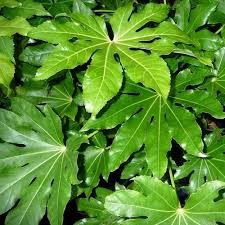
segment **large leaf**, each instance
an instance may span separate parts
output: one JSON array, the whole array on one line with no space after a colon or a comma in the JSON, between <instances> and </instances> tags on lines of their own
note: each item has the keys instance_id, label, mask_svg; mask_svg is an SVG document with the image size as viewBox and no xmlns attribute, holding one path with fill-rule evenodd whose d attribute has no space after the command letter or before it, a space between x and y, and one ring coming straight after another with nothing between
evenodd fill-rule
<instances>
[{"instance_id":1,"label":"large leaf","mask_svg":"<svg viewBox=\"0 0 225 225\"><path fill-rule=\"evenodd\" d=\"M209 182L199 188L196 192L192 194L186 202L185 206L181 207L175 191L172 187L155 178L142 176L134 178L133 190L124 190L118 191L106 197L105 208L112 214L127 219L121 224L134 225L138 224L143 225L145 224L152 225L160 224L165 225L171 224L176 225L194 225L199 224L216 225L216 222L225 222L224 212L225 208L225 200L213 201L219 194L219 190L224 189L225 183L219 181Z\"/></svg>"},{"instance_id":2,"label":"large leaf","mask_svg":"<svg viewBox=\"0 0 225 225\"><path fill-rule=\"evenodd\" d=\"M76 184L79 182L76 177L77 169L76 161L77 157L77 149L82 141L82 137L77 136L73 136L67 140L65 145L59 117L47 106L44 110L44 114L32 105L24 100L15 98L12 105L13 112L1 109L0 114L0 138L5 142L0 145L1 156L0 157L0 199L2 203L0 207L0 214L4 213L14 207L7 215L6 220L7 225L16 225L38 224L41 219L44 216L47 205L48 217L52 224L62 224L64 210L66 205L70 198L71 192L71 184ZM20 199L19 204L15 203Z\"/></svg>"},{"instance_id":3,"label":"large leaf","mask_svg":"<svg viewBox=\"0 0 225 225\"><path fill-rule=\"evenodd\" d=\"M84 95L84 100L87 111L92 113L94 117L113 96L117 95L122 83L122 69L117 56L115 60L115 54L119 55L120 61L127 74L133 81L142 83L146 86L154 89L158 92L166 99L170 89L170 73L164 60L155 54L146 54L143 49L151 50L155 53L163 54L168 54L173 51L175 42L180 42L188 44L193 44L190 38L170 22L164 22L155 28L146 28L142 29L144 25L150 22L159 23L167 18L168 8L165 4L160 4L148 3L139 13L132 13L133 9L131 4L117 10L110 20L113 33L112 35L108 35L105 22L102 18L95 16L89 16L81 14L71 14L72 22L61 23L48 21L33 29L29 34L30 37L47 41L54 43L62 43L75 37L80 40L73 44L56 47L56 50L52 52L37 73L37 79L46 79L58 72L64 69L71 69L79 65L84 63L91 57L92 60L84 77L84 83L83 87ZM96 86L98 86L98 90L96 92ZM147 43L150 41L154 43ZM139 49L139 51L134 50Z\"/></svg>"},{"instance_id":4,"label":"large leaf","mask_svg":"<svg viewBox=\"0 0 225 225\"><path fill-rule=\"evenodd\" d=\"M176 140L184 150L190 154L199 155L203 148L200 129L195 120L194 115L182 107L191 108L198 114L204 113L208 113L217 118L224 118L223 109L219 102L206 91L194 90L186 90L177 92L176 96L171 96L169 100L165 100L159 95L146 88L128 82L119 99L100 117L96 119L91 119L84 125L83 131L91 128L98 129L108 129L113 128L119 124L124 123L122 127L118 130L110 150L109 166L109 170L112 171L118 168L120 164L127 160L133 152L139 150L144 143L148 165L154 175L161 177L165 173L167 166L167 159L166 155L170 148L170 143L172 138Z\"/></svg>"},{"instance_id":5,"label":"large leaf","mask_svg":"<svg viewBox=\"0 0 225 225\"><path fill-rule=\"evenodd\" d=\"M119 167L119 165L128 159L133 152L139 150L141 146L145 143L145 149L149 166L154 175L161 177L165 173L167 166L166 152L170 150L170 144L172 137L189 153L198 155L203 147L201 140L201 132L192 114L184 108L173 105L168 101L164 101L162 97L154 92L133 83L128 82L124 91L120 98L99 118L95 119L90 119L83 128L84 131L91 128L100 129L109 129L114 127L119 124L124 123L117 133L110 150L109 165L109 170L112 171ZM221 115L223 115L222 109L219 107Z\"/></svg>"},{"instance_id":6,"label":"large leaf","mask_svg":"<svg viewBox=\"0 0 225 225\"><path fill-rule=\"evenodd\" d=\"M195 190L207 181L218 180L225 181L224 165L225 159L224 153L225 139L217 132L215 132L205 137L205 141L207 145L207 148L203 155L198 157L190 155L186 155L184 158L188 161L185 162L183 166L179 167L176 171L175 178L180 179L185 177L191 174L190 179L190 183L189 187L191 191Z\"/></svg>"}]
</instances>

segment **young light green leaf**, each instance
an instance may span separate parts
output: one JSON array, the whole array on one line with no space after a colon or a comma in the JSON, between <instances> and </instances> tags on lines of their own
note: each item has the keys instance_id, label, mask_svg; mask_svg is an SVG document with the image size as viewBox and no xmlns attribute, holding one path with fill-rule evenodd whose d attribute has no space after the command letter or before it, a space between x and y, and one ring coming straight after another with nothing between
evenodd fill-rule
<instances>
[{"instance_id":1,"label":"young light green leaf","mask_svg":"<svg viewBox=\"0 0 225 225\"><path fill-rule=\"evenodd\" d=\"M7 7L12 8L17 7L22 5L22 3L15 0L1 0L0 4L0 8L5 7Z\"/></svg>"},{"instance_id":2,"label":"young light green leaf","mask_svg":"<svg viewBox=\"0 0 225 225\"><path fill-rule=\"evenodd\" d=\"M14 65L7 56L1 53L0 54L0 84L1 84L6 87L5 88L9 89L10 84L14 76L15 69Z\"/></svg>"},{"instance_id":3,"label":"young light green leaf","mask_svg":"<svg viewBox=\"0 0 225 225\"><path fill-rule=\"evenodd\" d=\"M16 33L18 33L22 35L26 36L29 31L31 28L30 24L23 18L21 17L15 17L14 19L10 20L7 19L1 16L0 17L0 36L10 36Z\"/></svg>"},{"instance_id":4,"label":"young light green leaf","mask_svg":"<svg viewBox=\"0 0 225 225\"><path fill-rule=\"evenodd\" d=\"M213 201L219 194L218 192L225 187L225 182L216 181L210 182L202 186L194 193L190 197L186 202L185 206L181 207L175 191L171 186L162 182L156 178L144 176L134 178L133 190L124 190L118 191L106 197L105 208L113 215L127 219L121 224L130 225L141 224L154 225L159 224L166 225L170 224L177 225L187 225L206 224L215 225L217 221L224 223L225 221L224 213L225 203L224 199L217 201Z\"/></svg>"},{"instance_id":5,"label":"young light green leaf","mask_svg":"<svg viewBox=\"0 0 225 225\"><path fill-rule=\"evenodd\" d=\"M93 57L91 65L89 66L84 78L83 85L84 93L83 93L86 110L91 113L95 116L103 107L107 102L110 99L115 96L118 92L122 84L122 69L120 65L116 62L113 56L113 48L110 44L105 51L101 50L96 53ZM97 89L96 91L96 87L98 87Z\"/></svg>"},{"instance_id":6,"label":"young light green leaf","mask_svg":"<svg viewBox=\"0 0 225 225\"><path fill-rule=\"evenodd\" d=\"M44 62L42 67L38 70L35 79L37 80L41 80L46 79L50 77L63 69L71 69L81 64L84 64L90 57L94 48L101 45L102 44L91 45L87 42L79 42L79 45L75 45L71 43L67 42L69 43L65 43L62 45L58 45L47 58Z\"/></svg>"},{"instance_id":7,"label":"young light green leaf","mask_svg":"<svg viewBox=\"0 0 225 225\"><path fill-rule=\"evenodd\" d=\"M3 36L1 37L0 38L0 52L4 54L14 63L15 63L14 54L14 43L12 37Z\"/></svg>"},{"instance_id":8,"label":"young light green leaf","mask_svg":"<svg viewBox=\"0 0 225 225\"><path fill-rule=\"evenodd\" d=\"M28 34L28 36L35 39L39 39L51 43L55 44L62 43L73 38L75 35L76 37L76 31L75 31L78 26L78 24L74 22L68 22L63 24L57 23L58 22L48 20L48 21L45 22L36 27L32 28Z\"/></svg>"}]
</instances>

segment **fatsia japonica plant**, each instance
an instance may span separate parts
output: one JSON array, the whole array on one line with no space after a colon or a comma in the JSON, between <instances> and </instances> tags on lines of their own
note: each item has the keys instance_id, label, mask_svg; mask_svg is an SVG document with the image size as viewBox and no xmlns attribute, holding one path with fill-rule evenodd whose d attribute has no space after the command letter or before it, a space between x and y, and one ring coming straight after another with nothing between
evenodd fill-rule
<instances>
[{"instance_id":1,"label":"fatsia japonica plant","mask_svg":"<svg viewBox=\"0 0 225 225\"><path fill-rule=\"evenodd\" d=\"M208 225L225 224L225 139L224 135L225 75L225 0L137 0L39 0L0 0L0 163L0 224L11 225L63 225L145 225Z\"/></svg>"}]
</instances>

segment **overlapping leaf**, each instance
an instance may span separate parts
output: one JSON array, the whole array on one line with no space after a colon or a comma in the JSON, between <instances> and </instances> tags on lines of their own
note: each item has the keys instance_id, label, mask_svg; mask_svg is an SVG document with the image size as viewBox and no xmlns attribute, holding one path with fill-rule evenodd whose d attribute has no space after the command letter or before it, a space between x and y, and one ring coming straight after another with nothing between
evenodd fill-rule
<instances>
[{"instance_id":1,"label":"overlapping leaf","mask_svg":"<svg viewBox=\"0 0 225 225\"><path fill-rule=\"evenodd\" d=\"M224 94L225 92L225 48L223 47L215 53L215 68L212 72L211 75L211 79L207 80L209 81L202 87L206 87L212 95L217 95L217 93L218 91Z\"/></svg>"},{"instance_id":2,"label":"overlapping leaf","mask_svg":"<svg viewBox=\"0 0 225 225\"><path fill-rule=\"evenodd\" d=\"M167 166L167 159L166 154L170 149L170 145L172 138L176 140L184 150L190 154L199 155L203 149L203 145L201 139L201 131L192 113L181 107L170 103L173 101L187 108L191 107L198 113L208 113L217 118L224 118L223 109L219 102L204 91L194 90L190 90L177 93L174 97L170 97L168 101L163 100L161 96L154 92L148 89L135 84L128 82L125 89L120 97L100 118L94 119L90 119L83 128L84 131L91 128L98 129L109 129L114 127L119 124L124 123L117 133L110 150L109 165L109 170L112 171L118 168L120 164L127 160L133 152L139 150L142 145L145 144L146 155L149 167L154 175L161 177L165 173Z\"/></svg>"},{"instance_id":3,"label":"overlapping leaf","mask_svg":"<svg viewBox=\"0 0 225 225\"><path fill-rule=\"evenodd\" d=\"M108 195L112 193L112 191L104 188L97 188L96 191L97 196L94 198L91 197L90 199L83 198L79 199L78 204L79 211L83 211L87 213L89 217L90 218L80 220L73 225L99 225L99 223L101 223L107 225L117 225L119 224L120 218L111 214L104 208L104 204L105 198Z\"/></svg>"},{"instance_id":4,"label":"overlapping leaf","mask_svg":"<svg viewBox=\"0 0 225 225\"><path fill-rule=\"evenodd\" d=\"M70 198L71 192L71 184L77 184L78 182L76 175L77 171L76 161L77 157L77 150L84 137L73 136L67 140L65 145L61 126L61 122L58 116L47 106L44 110L44 114L32 105L24 100L15 98L12 105L13 112L1 109L0 114L0 138L5 142L0 144L0 149L1 153L0 160L0 199L2 203L0 207L1 214L15 207L8 213L5 224L10 225L23 225L32 224L37 225L45 213L47 206L48 216L51 223L56 225L62 224L64 210L66 205ZM18 204L15 203L20 200Z\"/></svg>"},{"instance_id":5,"label":"overlapping leaf","mask_svg":"<svg viewBox=\"0 0 225 225\"><path fill-rule=\"evenodd\" d=\"M96 144L96 146L91 146L87 148L83 154L84 154L85 168L85 185L89 186L85 189L85 194L90 195L93 188L95 188L98 184L100 179L100 175L102 175L106 180L108 175L107 173L108 171L108 160L109 154L108 156L108 151L106 148L106 143L103 139L105 138L103 134L99 133L93 137Z\"/></svg>"},{"instance_id":6,"label":"overlapping leaf","mask_svg":"<svg viewBox=\"0 0 225 225\"><path fill-rule=\"evenodd\" d=\"M88 112L91 112L95 116L112 97L116 95L120 88L122 83L122 68L119 62L114 58L115 54L119 55L121 63L127 74L133 81L142 83L146 86L154 89L167 99L170 87L170 74L166 64L158 55L154 54L149 55L140 49L147 49L160 54L169 54L174 48L173 43L180 42L188 44L192 44L192 40L174 25L168 22L163 22L157 27L152 29L148 28L142 29L144 25L150 22L159 23L167 18L168 9L165 4L156 4L150 3L145 6L143 10L137 13L132 13L133 8L131 4L117 10L110 20L113 34L109 35L104 20L96 16L86 16L82 14L71 14L72 22L68 22L63 24L53 21L48 21L42 24L30 31L29 36L33 38L39 39L54 43L62 43L53 52L44 63L37 73L36 79L46 79L64 69L71 69L86 62L91 56L92 60L84 77L84 81L83 85L85 106ZM70 40L74 37L80 39L74 44L71 43L65 44L65 40ZM165 50L160 50L161 45ZM132 50L134 48L140 51ZM153 39L161 39L155 41ZM154 43L147 43L150 41ZM96 92L96 85L98 88Z\"/></svg>"},{"instance_id":7,"label":"overlapping leaf","mask_svg":"<svg viewBox=\"0 0 225 225\"><path fill-rule=\"evenodd\" d=\"M205 141L207 146L206 152L201 155L203 156L195 157L197 156L186 155L185 157L186 161L183 166L179 167L176 171L175 177L178 179L183 178L191 174L190 179L190 183L189 188L191 191L195 190L207 181L211 181L216 180L225 181L224 164L225 158L224 154L225 150L225 140L217 131L205 137Z\"/></svg>"},{"instance_id":8,"label":"overlapping leaf","mask_svg":"<svg viewBox=\"0 0 225 225\"><path fill-rule=\"evenodd\" d=\"M18 33L22 35L26 36L29 31L31 28L30 24L23 18L21 17L16 17L14 18L15 19L9 20L4 17L0 16L0 36L10 36L16 33Z\"/></svg>"},{"instance_id":9,"label":"overlapping leaf","mask_svg":"<svg viewBox=\"0 0 225 225\"><path fill-rule=\"evenodd\" d=\"M58 114L62 117L67 116L73 120L75 119L76 114L78 110L77 105L75 102L74 93L75 89L73 85L73 80L71 74L69 73L66 78L59 83L60 84L53 85L49 91L45 83L37 83L31 82L26 83L23 87L17 88L17 94L21 97L25 98L26 99L34 104L41 104L48 103L51 107L55 109ZM35 58L34 61L36 60Z\"/></svg>"},{"instance_id":10,"label":"overlapping leaf","mask_svg":"<svg viewBox=\"0 0 225 225\"><path fill-rule=\"evenodd\" d=\"M216 201L213 200L219 196L219 191L225 187L225 183L218 181L209 182L199 188L196 192L192 194L186 202L185 206L181 207L175 191L172 187L155 178L142 176L134 178L133 190L124 190L118 191L106 197L105 207L111 214L127 219L121 224L128 225L134 225L138 224L142 225L154 225L159 224L166 225L170 224L177 225L191 225L202 224L215 225L219 222L225 223L224 211L225 209L225 200L223 199Z\"/></svg>"}]
</instances>

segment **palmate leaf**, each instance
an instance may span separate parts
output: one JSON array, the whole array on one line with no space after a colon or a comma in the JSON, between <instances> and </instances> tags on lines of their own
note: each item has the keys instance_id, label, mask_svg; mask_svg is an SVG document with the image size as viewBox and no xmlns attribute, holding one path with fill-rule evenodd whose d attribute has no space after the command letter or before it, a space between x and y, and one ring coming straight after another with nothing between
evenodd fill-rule
<instances>
[{"instance_id":1,"label":"palmate leaf","mask_svg":"<svg viewBox=\"0 0 225 225\"><path fill-rule=\"evenodd\" d=\"M77 203L79 211L83 211L87 213L89 217L90 218L85 218L75 223L74 225L97 225L101 224L108 225L119 225L120 218L109 213L104 207L104 205L105 197L112 193L112 191L111 190L100 187L96 189L96 198L90 197L92 198L86 199L88 198L82 198L77 201Z\"/></svg>"},{"instance_id":2,"label":"palmate leaf","mask_svg":"<svg viewBox=\"0 0 225 225\"><path fill-rule=\"evenodd\" d=\"M223 47L215 53L215 69L212 71L211 76L212 76L205 85L202 86L205 87L206 87L211 94L216 96L218 91L222 93L223 95L225 92L225 47Z\"/></svg>"},{"instance_id":3,"label":"palmate leaf","mask_svg":"<svg viewBox=\"0 0 225 225\"><path fill-rule=\"evenodd\" d=\"M12 100L12 106L13 112L2 109L0 111L0 138L5 142L0 144L0 149L1 153L0 160L0 201L2 202L0 209L1 214L6 212L15 206L7 215L5 225L25 225L30 224L37 225L45 213L47 207L48 218L52 224L58 225L62 224L64 209L71 196L71 184L76 184L79 182L76 177L77 169L76 160L78 155L77 150L79 146L86 138L81 136L72 136L67 140L65 145L62 131L61 122L58 116L52 111L50 107L46 106L43 113L29 103L21 99L17 98Z\"/></svg>"},{"instance_id":4,"label":"palmate leaf","mask_svg":"<svg viewBox=\"0 0 225 225\"><path fill-rule=\"evenodd\" d=\"M106 197L105 208L112 214L124 218L128 218L120 224L129 225L134 225L138 224L143 225L154 225L159 224L166 225L170 224L175 225L194 225L199 224L215 225L219 222L225 223L225 200L223 199L216 201L214 199L219 196L218 191L225 188L225 183L220 181L209 182L199 188L196 192L192 194L186 202L185 206L181 207L175 191L171 186L162 182L156 178L154 178L143 176L134 178L133 190L124 190L118 191Z\"/></svg>"},{"instance_id":5,"label":"palmate leaf","mask_svg":"<svg viewBox=\"0 0 225 225\"><path fill-rule=\"evenodd\" d=\"M85 193L89 196L91 193L92 189L96 187L98 184L100 180L100 175L102 175L103 176L105 180L107 180L108 174L108 161L109 153L107 149L106 148L106 141L105 136L101 133L97 133L93 138L95 144L96 142L96 146L90 146L83 152L85 164L84 162L85 170L85 183L88 187L84 188Z\"/></svg>"},{"instance_id":6,"label":"palmate leaf","mask_svg":"<svg viewBox=\"0 0 225 225\"><path fill-rule=\"evenodd\" d=\"M123 124L116 135L109 153L109 171L113 171L119 167L121 163L125 162L133 152L139 150L142 145L145 144L146 157L149 167L153 174L159 177L163 176L167 168L167 160L166 153L170 150L172 137L185 150L190 154L199 155L203 149L203 144L201 140L201 130L196 122L193 114L187 110L179 106L190 107L198 113L208 113L217 118L224 118L223 109L219 102L205 91L191 90L177 93L174 97L170 97L166 101L157 93L128 81L122 94L118 100L114 103L109 108L102 116L96 119L91 118L82 129L87 130L91 128L96 129L110 129L115 127L119 124ZM177 104L171 104L171 101L175 102Z\"/></svg>"},{"instance_id":7,"label":"palmate leaf","mask_svg":"<svg viewBox=\"0 0 225 225\"><path fill-rule=\"evenodd\" d=\"M197 2L194 8L192 4L191 6L190 0L180 0L176 2L176 6L175 4L176 10L175 19L180 29L181 29L190 36L194 40L199 44L199 49L208 50L210 51L219 49L223 43L220 37L214 33L210 31L205 29L200 29L205 25L206 25L209 19L210 15L214 12L218 5L218 1L210 1L210 3L204 2ZM181 46L176 51L190 56L195 57L204 64L212 67L212 63L210 58L205 53L201 51L197 51L191 47Z\"/></svg>"},{"instance_id":8,"label":"palmate leaf","mask_svg":"<svg viewBox=\"0 0 225 225\"><path fill-rule=\"evenodd\" d=\"M185 177L191 174L190 181L189 190L194 191L199 187L207 181L211 181L216 180L225 181L224 165L225 159L224 153L225 151L225 139L217 132L213 133L205 137L205 141L207 146L206 151L201 157L199 157L188 155L184 157L187 161L185 162L183 166L179 167L176 171L175 178L180 179Z\"/></svg>"},{"instance_id":9,"label":"palmate leaf","mask_svg":"<svg viewBox=\"0 0 225 225\"><path fill-rule=\"evenodd\" d=\"M29 32L30 37L43 40L54 43L62 43L75 37L79 39L73 44L60 44L49 56L37 73L36 79L46 79L64 69L71 69L86 62L91 57L92 60L84 77L83 89L84 93L84 100L87 111L92 113L94 117L113 96L117 95L122 83L122 75L124 68L131 80L142 83L146 86L154 89L167 99L170 87L170 74L166 64L158 55L154 54L147 55L142 49L152 50L153 53L168 54L173 51L175 42L180 42L188 44L193 44L190 38L170 22L164 22L155 28L141 28L146 24L150 22L160 23L167 17L168 7L164 4L158 4L150 3L145 5L144 9L137 13L132 13L133 9L132 3L117 10L110 20L110 24L113 32L113 39L108 34L105 22L102 18L95 16L87 16L80 14L71 14L71 21L61 24L57 22L48 21L40 25ZM115 54L119 55L120 62L115 58ZM134 49L140 49L136 52ZM96 92L96 85L98 88Z\"/></svg>"},{"instance_id":10,"label":"palmate leaf","mask_svg":"<svg viewBox=\"0 0 225 225\"><path fill-rule=\"evenodd\" d=\"M73 79L70 73L69 72L64 80L63 79L60 83L53 85L48 91L48 88L45 83L41 82L40 83L34 82L29 82L25 83L23 87L18 87L17 90L17 94L18 96L23 98L36 105L44 104L46 103L53 108L62 117L67 116L71 119L74 120L78 110L77 105L75 102L75 98L73 97L75 90L73 83ZM38 61L39 62L41 60L34 59L34 61ZM32 62L33 61L33 57L31 57ZM39 58L39 56L36 57Z\"/></svg>"}]
</instances>

